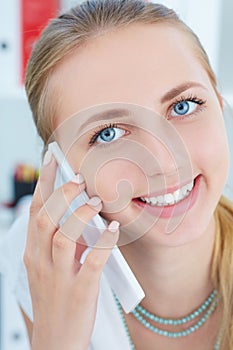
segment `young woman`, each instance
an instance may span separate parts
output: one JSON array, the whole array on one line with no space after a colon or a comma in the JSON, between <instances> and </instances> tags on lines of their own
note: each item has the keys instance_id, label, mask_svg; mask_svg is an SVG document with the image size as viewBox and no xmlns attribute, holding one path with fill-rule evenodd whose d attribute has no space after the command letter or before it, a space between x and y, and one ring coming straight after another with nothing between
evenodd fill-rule
<instances>
[{"instance_id":1,"label":"young woman","mask_svg":"<svg viewBox=\"0 0 233 350\"><path fill-rule=\"evenodd\" d=\"M216 86L216 80L205 52L196 36L177 16L172 10L158 4L133 0L86 1L52 21L44 31L33 50L27 69L26 90L38 132L46 146L53 139L58 141L76 174L75 179L53 191L57 165L54 157L47 150L31 206L24 259L27 271L33 315L25 305L30 301L21 304L30 335L32 349L67 350L105 349L170 350L230 350L233 346L233 205L222 194L229 170L229 152L223 117L223 102ZM119 248L145 292L145 297L133 313L125 314L102 273L111 251L102 247L113 247L121 237ZM82 266L79 261L86 247L80 238L88 222L97 212L110 223L97 244L99 248L90 250ZM59 222L74 198L85 189L92 200L76 210L60 227Z\"/></svg>"}]
</instances>

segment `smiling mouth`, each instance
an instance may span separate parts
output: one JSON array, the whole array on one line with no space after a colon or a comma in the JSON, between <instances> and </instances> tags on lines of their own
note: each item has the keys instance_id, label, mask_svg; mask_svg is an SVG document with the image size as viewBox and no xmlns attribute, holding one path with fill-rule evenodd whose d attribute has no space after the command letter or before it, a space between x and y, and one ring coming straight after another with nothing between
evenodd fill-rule
<instances>
[{"instance_id":1,"label":"smiling mouth","mask_svg":"<svg viewBox=\"0 0 233 350\"><path fill-rule=\"evenodd\" d=\"M189 196L189 195L192 191L195 185L196 179L196 178L189 183L173 192L170 192L163 195L159 195L155 197L148 197L150 196L144 197L139 197L134 199L134 200L142 202L151 206L162 206L160 207L170 206L180 202L184 199Z\"/></svg>"}]
</instances>

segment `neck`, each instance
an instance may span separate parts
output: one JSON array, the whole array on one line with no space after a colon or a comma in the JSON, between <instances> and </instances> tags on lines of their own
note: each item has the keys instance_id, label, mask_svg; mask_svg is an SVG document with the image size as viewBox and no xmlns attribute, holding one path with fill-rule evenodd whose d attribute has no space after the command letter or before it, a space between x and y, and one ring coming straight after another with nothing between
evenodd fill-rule
<instances>
[{"instance_id":1,"label":"neck","mask_svg":"<svg viewBox=\"0 0 233 350\"><path fill-rule=\"evenodd\" d=\"M152 244L144 237L126 246L120 248L125 257L143 288L146 296L141 303L148 310L164 317L178 318L189 313L203 303L203 302L212 291L213 287L211 280L211 265L215 234L215 224L213 218L206 231L196 240L184 245L177 247L157 246ZM138 259L139 256L144 258Z\"/></svg>"}]
</instances>

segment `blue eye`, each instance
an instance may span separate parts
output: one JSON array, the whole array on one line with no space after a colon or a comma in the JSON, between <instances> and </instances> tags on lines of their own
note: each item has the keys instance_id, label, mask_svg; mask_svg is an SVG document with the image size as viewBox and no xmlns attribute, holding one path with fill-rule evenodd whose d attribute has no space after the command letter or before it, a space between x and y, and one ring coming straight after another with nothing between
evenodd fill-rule
<instances>
[{"instance_id":1,"label":"blue eye","mask_svg":"<svg viewBox=\"0 0 233 350\"><path fill-rule=\"evenodd\" d=\"M198 104L199 103L195 102L184 100L185 101L181 101L175 104L172 109L171 116L181 116L185 115L190 114L195 110Z\"/></svg>"},{"instance_id":2,"label":"blue eye","mask_svg":"<svg viewBox=\"0 0 233 350\"><path fill-rule=\"evenodd\" d=\"M89 145L91 145L95 143L95 142L100 143L110 143L114 141L119 138L125 134L125 130L124 130L120 128L116 126L118 125L111 125L106 127L106 126L98 131L95 131L94 134L89 142Z\"/></svg>"}]
</instances>

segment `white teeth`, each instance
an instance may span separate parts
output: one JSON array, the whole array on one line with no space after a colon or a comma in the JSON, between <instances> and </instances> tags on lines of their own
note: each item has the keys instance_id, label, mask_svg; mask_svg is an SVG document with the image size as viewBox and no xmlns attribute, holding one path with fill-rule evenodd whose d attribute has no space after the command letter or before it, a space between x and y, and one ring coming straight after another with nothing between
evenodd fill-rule
<instances>
[{"instance_id":1,"label":"white teeth","mask_svg":"<svg viewBox=\"0 0 233 350\"><path fill-rule=\"evenodd\" d=\"M159 196L158 195L157 200L159 204L163 204L164 200L164 197L163 196Z\"/></svg>"},{"instance_id":2,"label":"white teeth","mask_svg":"<svg viewBox=\"0 0 233 350\"><path fill-rule=\"evenodd\" d=\"M191 191L193 187L193 182L187 185L188 191Z\"/></svg>"},{"instance_id":3,"label":"white teeth","mask_svg":"<svg viewBox=\"0 0 233 350\"><path fill-rule=\"evenodd\" d=\"M170 193L166 194L165 193L164 198L165 202L169 204L174 204L174 196Z\"/></svg>"},{"instance_id":4,"label":"white teeth","mask_svg":"<svg viewBox=\"0 0 233 350\"><path fill-rule=\"evenodd\" d=\"M182 191L183 196L185 196L187 194L188 190L188 186L187 185L185 186L181 189Z\"/></svg>"},{"instance_id":5,"label":"white teeth","mask_svg":"<svg viewBox=\"0 0 233 350\"><path fill-rule=\"evenodd\" d=\"M173 193L173 197L174 196L176 202L180 200L182 197L182 193L180 189L179 189L177 190Z\"/></svg>"},{"instance_id":6,"label":"white teeth","mask_svg":"<svg viewBox=\"0 0 233 350\"><path fill-rule=\"evenodd\" d=\"M157 202L156 198L152 198L148 201L150 202L150 200L152 204L155 205Z\"/></svg>"},{"instance_id":7,"label":"white teeth","mask_svg":"<svg viewBox=\"0 0 233 350\"><path fill-rule=\"evenodd\" d=\"M192 190L194 185L194 181L193 181L188 184L177 190L172 193L168 193L164 195L159 195L161 196L146 198L148 197L141 197L141 200L153 206L157 205L158 206L162 206L171 205L178 202L188 196L188 195Z\"/></svg>"}]
</instances>

